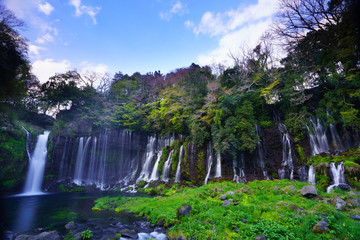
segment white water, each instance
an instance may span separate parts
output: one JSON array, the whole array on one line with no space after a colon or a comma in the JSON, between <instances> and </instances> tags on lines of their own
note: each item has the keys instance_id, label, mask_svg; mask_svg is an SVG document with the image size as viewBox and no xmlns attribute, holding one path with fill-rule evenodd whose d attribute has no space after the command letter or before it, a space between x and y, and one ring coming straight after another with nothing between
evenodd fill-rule
<instances>
[{"instance_id":1,"label":"white water","mask_svg":"<svg viewBox=\"0 0 360 240\"><path fill-rule=\"evenodd\" d=\"M83 144L83 137L80 137L79 144L78 152L77 155L75 171L74 178L73 182L78 185L82 185L82 181L84 166L84 162L86 154L91 138L92 137L87 138L85 145L84 147Z\"/></svg>"},{"instance_id":2,"label":"white water","mask_svg":"<svg viewBox=\"0 0 360 240\"><path fill-rule=\"evenodd\" d=\"M319 119L314 120L313 118L310 118L310 126L311 127L307 126L309 134L310 144L310 146L312 150L312 155L316 155L323 152L329 153L329 145L328 140L326 134L326 130L323 126Z\"/></svg>"},{"instance_id":3,"label":"white water","mask_svg":"<svg viewBox=\"0 0 360 240\"><path fill-rule=\"evenodd\" d=\"M285 125L281 123L279 123L279 129L282 135L282 142L283 158L282 163L283 169L280 171L279 169L279 174L280 178L284 178L285 174L285 167L287 166L290 170L290 180L293 180L293 175L294 169L292 157L291 145L290 136L287 129Z\"/></svg>"},{"instance_id":4,"label":"white water","mask_svg":"<svg viewBox=\"0 0 360 240\"><path fill-rule=\"evenodd\" d=\"M179 158L178 161L176 173L175 178L175 182L179 183L181 180L181 163L183 159L184 153L183 144L180 148Z\"/></svg>"},{"instance_id":5,"label":"white water","mask_svg":"<svg viewBox=\"0 0 360 240\"><path fill-rule=\"evenodd\" d=\"M165 162L163 167L162 180L164 181L168 181L170 180L170 176L172 160L172 155L174 151L175 150L172 150L169 155L167 160Z\"/></svg>"},{"instance_id":6,"label":"white water","mask_svg":"<svg viewBox=\"0 0 360 240\"><path fill-rule=\"evenodd\" d=\"M48 137L50 133L49 131L45 131L44 133L38 136L36 145L33 153L31 155L28 148L28 143L26 146L30 165L28 171L25 185L23 193L17 196L28 196L44 194L41 190L47 155L47 147ZM27 131L27 141L28 141L29 135Z\"/></svg>"},{"instance_id":7,"label":"white water","mask_svg":"<svg viewBox=\"0 0 360 240\"><path fill-rule=\"evenodd\" d=\"M137 180L138 183L140 180L149 181L150 176L151 172L151 165L153 158L155 154L155 143L156 137L154 136L150 136L148 140L148 141L146 149L146 155L143 167L142 166L142 170Z\"/></svg>"},{"instance_id":8,"label":"white water","mask_svg":"<svg viewBox=\"0 0 360 240\"><path fill-rule=\"evenodd\" d=\"M206 185L210 176L211 169L213 162L213 157L212 146L211 142L209 142L207 148L207 154L208 158L207 159L207 173L205 178L204 185Z\"/></svg>"},{"instance_id":9,"label":"white water","mask_svg":"<svg viewBox=\"0 0 360 240\"><path fill-rule=\"evenodd\" d=\"M333 176L333 184L328 187L327 189L327 193L328 193L335 187L340 185L341 184L346 184L344 172L345 172L343 165L343 162L339 162L341 163L337 165L339 166L335 166L335 164L336 163L332 162L330 164L330 170Z\"/></svg>"},{"instance_id":10,"label":"white water","mask_svg":"<svg viewBox=\"0 0 360 240\"><path fill-rule=\"evenodd\" d=\"M154 165L151 176L150 177L150 181L154 181L158 179L159 179L159 174L158 167L161 157L162 153L160 150L157 155L157 159Z\"/></svg>"},{"instance_id":11,"label":"white water","mask_svg":"<svg viewBox=\"0 0 360 240\"><path fill-rule=\"evenodd\" d=\"M94 137L91 150L90 161L89 170L88 168L87 184L91 184L95 183L96 179L95 173L96 173L95 167L96 165L96 151L97 141L97 137Z\"/></svg>"},{"instance_id":12,"label":"white water","mask_svg":"<svg viewBox=\"0 0 360 240\"><path fill-rule=\"evenodd\" d=\"M331 135L332 137L332 144L334 147L336 151L344 151L345 149L343 145L339 135L337 131L336 126L334 124L330 124L329 126Z\"/></svg>"},{"instance_id":13,"label":"white water","mask_svg":"<svg viewBox=\"0 0 360 240\"><path fill-rule=\"evenodd\" d=\"M316 184L315 172L313 166L314 165L310 165L308 175L308 183L311 184Z\"/></svg>"},{"instance_id":14,"label":"white water","mask_svg":"<svg viewBox=\"0 0 360 240\"><path fill-rule=\"evenodd\" d=\"M221 170L221 157L220 153L217 153L217 159L215 173L215 178L220 178L222 177Z\"/></svg>"}]
</instances>

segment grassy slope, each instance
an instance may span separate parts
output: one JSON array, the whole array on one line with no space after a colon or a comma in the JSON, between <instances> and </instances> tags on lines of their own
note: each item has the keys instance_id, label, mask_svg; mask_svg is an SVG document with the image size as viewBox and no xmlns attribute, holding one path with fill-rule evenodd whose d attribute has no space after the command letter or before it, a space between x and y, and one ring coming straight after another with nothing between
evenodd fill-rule
<instances>
[{"instance_id":1,"label":"grassy slope","mask_svg":"<svg viewBox=\"0 0 360 240\"><path fill-rule=\"evenodd\" d=\"M181 236L196 239L254 239L255 236L263 234L269 239L360 239L360 224L347 216L351 214L360 215L360 209L349 205L346 211L341 212L336 210L334 205L324 203L324 201L339 196L348 201L357 196L337 189L328 194L318 189L319 196L313 199L308 199L302 196L298 191L307 184L303 182L293 182L286 180L276 180L272 181L254 181L247 184L240 184L229 182L213 183L197 188L187 188L177 189L173 188L167 191L167 196L159 196L151 199L147 198L100 198L93 210L110 210L121 211L125 209L147 216L150 222L157 223L163 218L165 226L169 227L168 234L169 239ZM323 219L316 214L322 214L328 218L329 232L321 234L313 234L312 227ZM236 207L233 203L230 207L222 207L223 201L219 200L219 196L228 192L233 190L236 194L228 197L239 203ZM176 211L182 204L189 204L192 208L190 217L177 218ZM273 190L274 186L279 186L280 190ZM291 190L291 185L295 186L296 190ZM246 224L242 220L246 218Z\"/></svg>"}]
</instances>

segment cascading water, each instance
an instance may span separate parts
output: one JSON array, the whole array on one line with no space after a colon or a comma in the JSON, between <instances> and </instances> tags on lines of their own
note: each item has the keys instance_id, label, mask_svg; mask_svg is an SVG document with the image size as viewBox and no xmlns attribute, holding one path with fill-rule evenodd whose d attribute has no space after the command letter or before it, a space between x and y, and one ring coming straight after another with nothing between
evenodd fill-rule
<instances>
[{"instance_id":1,"label":"cascading water","mask_svg":"<svg viewBox=\"0 0 360 240\"><path fill-rule=\"evenodd\" d=\"M170 180L170 176L172 161L172 155L174 151L175 150L171 150L169 155L167 159L164 164L163 168L162 177L162 181L168 181Z\"/></svg>"},{"instance_id":2,"label":"cascading water","mask_svg":"<svg viewBox=\"0 0 360 240\"><path fill-rule=\"evenodd\" d=\"M83 146L83 137L80 137L79 143L78 154L77 152L76 166L75 171L74 178L73 182L78 185L82 185L82 180L84 168L84 162L86 154L91 138L92 137L88 137L86 141L85 146Z\"/></svg>"},{"instance_id":3,"label":"cascading water","mask_svg":"<svg viewBox=\"0 0 360 240\"><path fill-rule=\"evenodd\" d=\"M215 171L215 176L213 177L217 178L221 178L222 177L221 168L221 157L220 153L217 153L217 159Z\"/></svg>"},{"instance_id":4,"label":"cascading water","mask_svg":"<svg viewBox=\"0 0 360 240\"><path fill-rule=\"evenodd\" d=\"M87 181L86 181L88 185L94 184L96 181L97 180L95 174L96 176L96 169L95 171L96 161L96 151L97 141L97 137L94 137L91 149L90 162L87 175Z\"/></svg>"},{"instance_id":5,"label":"cascading water","mask_svg":"<svg viewBox=\"0 0 360 240\"><path fill-rule=\"evenodd\" d=\"M24 189L24 192L20 195L25 196L29 196L34 195L45 194L41 190L41 188L44 172L47 155L47 145L48 139L50 132L46 130L44 133L38 136L36 145L33 153L31 155L28 146L28 142L26 146L29 158L30 165L28 171ZM27 142L29 138L27 130Z\"/></svg>"},{"instance_id":6,"label":"cascading water","mask_svg":"<svg viewBox=\"0 0 360 240\"><path fill-rule=\"evenodd\" d=\"M314 165L310 165L309 167L308 178L308 183L311 184L316 184L315 172L313 166Z\"/></svg>"},{"instance_id":7,"label":"cascading water","mask_svg":"<svg viewBox=\"0 0 360 240\"><path fill-rule=\"evenodd\" d=\"M329 124L329 127L332 138L332 144L334 148L335 151L344 151L346 149L343 145L337 130L335 125L333 124Z\"/></svg>"},{"instance_id":8,"label":"cascading water","mask_svg":"<svg viewBox=\"0 0 360 240\"><path fill-rule=\"evenodd\" d=\"M264 150L264 143L261 141L260 140L263 135L263 133L261 129L258 125L255 126L256 134L259 138L259 139L257 142L257 166L253 166L255 167L259 167L263 170L262 171L264 177L264 180L268 180L269 179L267 170L265 170Z\"/></svg>"},{"instance_id":9,"label":"cascading water","mask_svg":"<svg viewBox=\"0 0 360 240\"><path fill-rule=\"evenodd\" d=\"M290 136L287 129L285 125L281 123L279 123L278 128L279 126L279 130L282 136L282 149L283 155L282 164L283 168L278 170L279 177L282 179L283 178L285 178L285 167L288 167L290 170L290 180L293 180L293 175L294 169L292 157L291 145Z\"/></svg>"},{"instance_id":10,"label":"cascading water","mask_svg":"<svg viewBox=\"0 0 360 240\"><path fill-rule=\"evenodd\" d=\"M181 163L183 159L184 153L184 151L183 144L180 148L180 150L178 162L175 178L175 182L179 183L181 180Z\"/></svg>"},{"instance_id":11,"label":"cascading water","mask_svg":"<svg viewBox=\"0 0 360 240\"><path fill-rule=\"evenodd\" d=\"M141 180L148 181L149 181L150 176L151 172L151 165L153 158L155 154L155 143L156 137L154 136L150 136L148 139L148 143L146 149L145 161L144 162L143 167L139 176L137 180L137 182Z\"/></svg>"},{"instance_id":12,"label":"cascading water","mask_svg":"<svg viewBox=\"0 0 360 240\"><path fill-rule=\"evenodd\" d=\"M152 173L150 177L150 181L154 181L158 179L159 179L159 174L158 167L161 157L162 153L160 150L157 155L157 158L153 168Z\"/></svg>"},{"instance_id":13,"label":"cascading water","mask_svg":"<svg viewBox=\"0 0 360 240\"><path fill-rule=\"evenodd\" d=\"M333 188L338 186L342 184L347 185L346 183L345 174L344 176L345 170L343 164L343 162L340 162L336 167L334 162L331 162L330 165L330 170L332 174L333 180L333 184L328 187L327 189L327 193L329 193Z\"/></svg>"},{"instance_id":14,"label":"cascading water","mask_svg":"<svg viewBox=\"0 0 360 240\"><path fill-rule=\"evenodd\" d=\"M326 134L326 130L323 126L323 125L319 119L310 118L310 128L308 125L307 127L309 134L310 146L312 150L312 155L316 155L323 152L329 153L329 145L328 140Z\"/></svg>"},{"instance_id":15,"label":"cascading water","mask_svg":"<svg viewBox=\"0 0 360 240\"><path fill-rule=\"evenodd\" d=\"M212 146L211 142L209 142L207 148L207 173L205 178L204 185L206 185L210 176L211 169L213 162L213 153Z\"/></svg>"}]
</instances>

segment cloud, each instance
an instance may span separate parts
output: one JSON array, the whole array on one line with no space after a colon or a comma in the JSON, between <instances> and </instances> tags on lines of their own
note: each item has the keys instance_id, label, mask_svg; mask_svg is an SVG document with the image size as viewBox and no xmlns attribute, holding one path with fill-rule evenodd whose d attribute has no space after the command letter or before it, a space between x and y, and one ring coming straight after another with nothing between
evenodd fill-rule
<instances>
[{"instance_id":1,"label":"cloud","mask_svg":"<svg viewBox=\"0 0 360 240\"><path fill-rule=\"evenodd\" d=\"M160 18L163 20L170 21L173 16L173 15L177 15L181 16L188 12L188 11L187 7L182 4L181 1L178 1L174 3L169 11L163 12L163 11L159 13Z\"/></svg>"},{"instance_id":2,"label":"cloud","mask_svg":"<svg viewBox=\"0 0 360 240\"><path fill-rule=\"evenodd\" d=\"M83 14L86 14L90 16L93 21L94 24L97 24L96 18L95 17L99 12L101 9L101 7L95 7L83 5L81 4L81 0L70 0L70 4L74 6L75 8L75 15L79 17L80 16Z\"/></svg>"},{"instance_id":3,"label":"cloud","mask_svg":"<svg viewBox=\"0 0 360 240\"><path fill-rule=\"evenodd\" d=\"M80 64L80 72L84 73L87 72L91 72L104 73L108 72L108 66L104 64L99 63L101 64L90 63L86 61L85 61Z\"/></svg>"},{"instance_id":4,"label":"cloud","mask_svg":"<svg viewBox=\"0 0 360 240\"><path fill-rule=\"evenodd\" d=\"M46 42L52 42L54 41L54 37L49 33L46 33L46 34L42 36L43 37L37 39L36 42L40 44L42 44Z\"/></svg>"},{"instance_id":5,"label":"cloud","mask_svg":"<svg viewBox=\"0 0 360 240\"><path fill-rule=\"evenodd\" d=\"M55 73L63 73L70 69L71 65L69 61L68 60L64 60L57 62L56 62L52 59L47 59L43 60L39 60L35 61L32 65L32 71L38 78L41 83L45 83L50 77L55 75Z\"/></svg>"},{"instance_id":6,"label":"cloud","mask_svg":"<svg viewBox=\"0 0 360 240\"><path fill-rule=\"evenodd\" d=\"M278 0L258 0L257 3L247 6L240 5L237 9L218 13L210 12L204 13L199 23L195 24L191 21L185 22L185 25L192 30L197 35L202 34L218 38L218 46L213 50L199 56L198 60L201 65L210 65L218 63L228 65L232 65L232 60L229 56L230 52L236 56L241 47L246 47L253 48L257 44L260 37L269 27L272 22L272 17L277 10L278 4Z\"/></svg>"},{"instance_id":7,"label":"cloud","mask_svg":"<svg viewBox=\"0 0 360 240\"><path fill-rule=\"evenodd\" d=\"M50 3L46 2L42 3L41 2L38 6L39 11L40 11L47 15L50 15L51 13L54 9L54 8Z\"/></svg>"},{"instance_id":8,"label":"cloud","mask_svg":"<svg viewBox=\"0 0 360 240\"><path fill-rule=\"evenodd\" d=\"M32 54L39 56L40 53L38 53L42 50L45 50L45 48L38 46L30 44L29 47L29 53Z\"/></svg>"}]
</instances>

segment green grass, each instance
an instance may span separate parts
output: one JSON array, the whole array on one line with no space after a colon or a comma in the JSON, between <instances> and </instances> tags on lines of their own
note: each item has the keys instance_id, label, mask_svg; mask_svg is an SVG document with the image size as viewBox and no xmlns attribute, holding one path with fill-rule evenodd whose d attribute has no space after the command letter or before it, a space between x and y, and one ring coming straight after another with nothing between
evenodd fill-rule
<instances>
[{"instance_id":1,"label":"green grass","mask_svg":"<svg viewBox=\"0 0 360 240\"><path fill-rule=\"evenodd\" d=\"M183 236L189 239L253 239L258 235L265 234L268 239L360 239L360 225L346 216L350 214L360 214L360 210L353 208L345 212L338 212L333 205L324 203L324 200L332 199L340 194L344 199L349 199L354 196L340 190L336 190L328 194L318 189L319 196L313 199L307 199L298 192L307 183L301 182L293 182L286 180L276 180L272 181L254 181L247 184L238 184L230 182L213 183L197 188L172 188L167 192L167 196L159 196L151 199L139 197L135 198L109 197L102 198L97 200L93 210L110 210L115 211L130 210L139 214L147 216L148 221L157 224L161 219L168 228L168 238ZM329 232L319 235L313 233L311 229L318 221L323 220L316 214L321 214L328 217ZM191 216L178 219L176 211L182 204L188 204L192 206ZM219 196L229 191L235 191L235 196L226 195L239 205L233 204L229 207L222 207L223 202L219 200ZM274 186L280 186L279 190L273 191ZM294 186L297 190L291 190L290 184ZM246 218L246 224L242 220Z\"/></svg>"}]
</instances>

